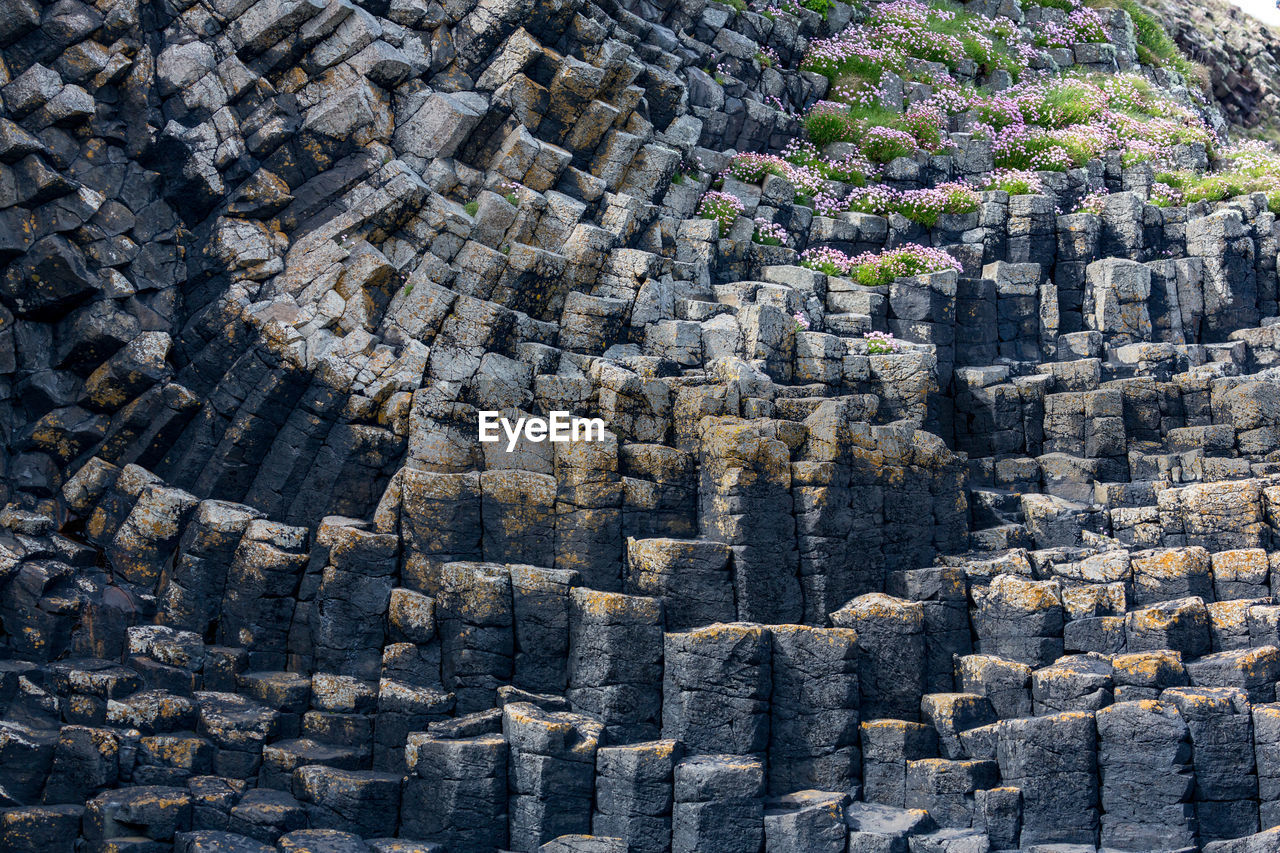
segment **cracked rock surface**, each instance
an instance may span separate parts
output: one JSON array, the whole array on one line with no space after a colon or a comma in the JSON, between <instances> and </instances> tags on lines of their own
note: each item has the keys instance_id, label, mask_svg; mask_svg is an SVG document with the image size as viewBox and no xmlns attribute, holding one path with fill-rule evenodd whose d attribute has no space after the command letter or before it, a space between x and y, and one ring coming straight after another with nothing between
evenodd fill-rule
<instances>
[{"instance_id":1,"label":"cracked rock surface","mask_svg":"<svg viewBox=\"0 0 1280 853\"><path fill-rule=\"evenodd\" d=\"M1110 151L1026 194L982 191L977 210L928 224L855 211L821 216L782 175L722 181L744 207L725 227L697 210L735 154L782 152L830 81L799 66L808 46L867 14L864 4L761 12L686 0L0 0L0 850L22 853L933 853L1147 851L1262 853L1280 845L1280 334L1276 220L1262 192L1171 207L1153 203L1151 168ZM959 267L868 286L800 264L804 248L877 253L912 242L949 253ZM937 154L893 158L885 179L904 192L991 172L991 146L955 125ZM479 411L602 419L602 440L479 442ZM1184 97L1181 81L1105 43L1032 51L1039 68L1138 73ZM901 111L920 85L886 75L885 107ZM1018 3L974 0L973 13L1023 22ZM787 246L754 240L757 216L788 232ZM969 81L1001 90L1008 72L967 69ZM1208 164L1203 144L1178 148L1184 169ZM1060 213L1106 188L1100 212ZM1232 121L1255 102L1218 96ZM897 335L887 353L866 332Z\"/></svg>"}]
</instances>

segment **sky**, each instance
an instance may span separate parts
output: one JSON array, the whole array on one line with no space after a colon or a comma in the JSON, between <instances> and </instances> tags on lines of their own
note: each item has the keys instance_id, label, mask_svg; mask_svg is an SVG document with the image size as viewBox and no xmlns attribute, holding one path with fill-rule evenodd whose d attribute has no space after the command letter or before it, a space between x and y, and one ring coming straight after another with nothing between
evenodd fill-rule
<instances>
[{"instance_id":1,"label":"sky","mask_svg":"<svg viewBox=\"0 0 1280 853\"><path fill-rule=\"evenodd\" d=\"M1273 26L1280 27L1280 11L1276 8L1274 0L1231 0L1235 5L1250 14Z\"/></svg>"}]
</instances>

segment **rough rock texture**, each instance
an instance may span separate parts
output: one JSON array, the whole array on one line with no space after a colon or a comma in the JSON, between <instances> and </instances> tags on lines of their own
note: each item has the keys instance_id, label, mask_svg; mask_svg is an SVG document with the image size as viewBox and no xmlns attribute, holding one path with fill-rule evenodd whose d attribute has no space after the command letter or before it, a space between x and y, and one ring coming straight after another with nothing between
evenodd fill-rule
<instances>
[{"instance_id":1,"label":"rough rock texture","mask_svg":"<svg viewBox=\"0 0 1280 853\"><path fill-rule=\"evenodd\" d=\"M861 5L756 10L692 0L0 0L0 850L28 853L535 853L864 853L1273 850L1280 813L1280 562L1280 335L1276 221L1262 195L1160 208L1118 151L1047 179L1044 194L982 193L981 210L924 226L865 213L819 216L780 175L730 185L752 208L723 231L696 208L735 152L783 150L829 81L797 66L808 45L865 12ZM798 265L797 249L889 249L911 239L950 252L964 268L869 288ZM1200 57L1189 22L1174 34L1217 73L1229 117L1245 125L1274 106L1272 48L1226 34ZM990 172L990 148L955 126L935 156L888 164L904 189ZM600 418L601 434L568 442L480 440L481 414ZM1115 66L1114 48L1088 43L1034 53L1040 68ZM754 215L787 227L793 247L752 241ZM1102 187L1111 191L1100 214L1055 211ZM1018 3L974 0L971 11L1024 20ZM965 68L966 81L1003 89L1008 74ZM862 334L894 331L900 350L876 353ZM1135 68L1161 87L1177 83L1163 69Z\"/></svg>"},{"instance_id":2,"label":"rough rock texture","mask_svg":"<svg viewBox=\"0 0 1280 853\"><path fill-rule=\"evenodd\" d=\"M1180 0L1153 0L1142 4L1157 14L1174 40L1187 56L1207 69L1210 92L1229 122L1244 128L1274 131L1280 121L1280 43L1271 27L1224 0L1205 0L1193 3Z\"/></svg>"}]
</instances>

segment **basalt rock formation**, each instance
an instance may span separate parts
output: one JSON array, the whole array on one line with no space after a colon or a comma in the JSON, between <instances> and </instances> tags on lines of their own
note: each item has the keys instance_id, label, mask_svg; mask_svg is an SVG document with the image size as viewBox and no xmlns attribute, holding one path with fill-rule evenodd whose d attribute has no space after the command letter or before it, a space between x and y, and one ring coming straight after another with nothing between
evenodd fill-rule
<instances>
[{"instance_id":1,"label":"basalt rock formation","mask_svg":"<svg viewBox=\"0 0 1280 853\"><path fill-rule=\"evenodd\" d=\"M1170 0L1155 0L1145 4L1157 14L1173 38L1186 55L1207 68L1210 92L1229 121L1243 129L1275 131L1280 123L1280 41L1268 26L1224 0L1205 0L1193 3Z\"/></svg>"},{"instance_id":2,"label":"basalt rock formation","mask_svg":"<svg viewBox=\"0 0 1280 853\"><path fill-rule=\"evenodd\" d=\"M0 849L17 853L351 853L901 851L1275 850L1280 821L1280 357L1276 223L1263 194L1171 207L1151 203L1152 168L1112 153L1046 176L1042 193L984 192L976 209L923 226L897 214L818 215L783 177L723 182L745 205L726 229L696 209L735 151L777 152L802 132L799 114L828 93L828 78L796 68L808 45L866 13L843 3L762 13L695 0L0 0L0 380L4 433L0 561ZM871 287L800 265L799 248L877 251L914 241L948 251L959 267ZM943 151L894 158L884 176L902 191L992 171L990 142L954 126ZM1186 97L1176 75L1135 64L1127 15L1109 17L1112 42L1033 52L1040 67L1134 72ZM603 419L600 441L480 443L478 411ZM753 240L756 217L786 229L791 246ZM973 11L1025 21L1017 4L980 0ZM1184 169L1208 167L1203 144L1177 148ZM1107 187L1100 212L1059 212ZM967 80L1000 89L1001 74L967 67Z\"/></svg>"}]
</instances>

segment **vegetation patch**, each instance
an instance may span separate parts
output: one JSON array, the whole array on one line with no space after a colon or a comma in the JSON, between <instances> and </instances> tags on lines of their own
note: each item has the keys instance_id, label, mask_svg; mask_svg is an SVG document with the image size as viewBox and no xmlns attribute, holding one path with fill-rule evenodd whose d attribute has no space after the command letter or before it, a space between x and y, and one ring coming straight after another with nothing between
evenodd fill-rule
<instances>
[{"instance_id":1,"label":"vegetation patch","mask_svg":"<svg viewBox=\"0 0 1280 853\"><path fill-rule=\"evenodd\" d=\"M801 265L830 275L850 278L860 285L876 287L889 285L894 279L950 270L961 271L960 263L941 249L909 244L894 249L851 256L837 250L825 247L809 249L801 254Z\"/></svg>"}]
</instances>

